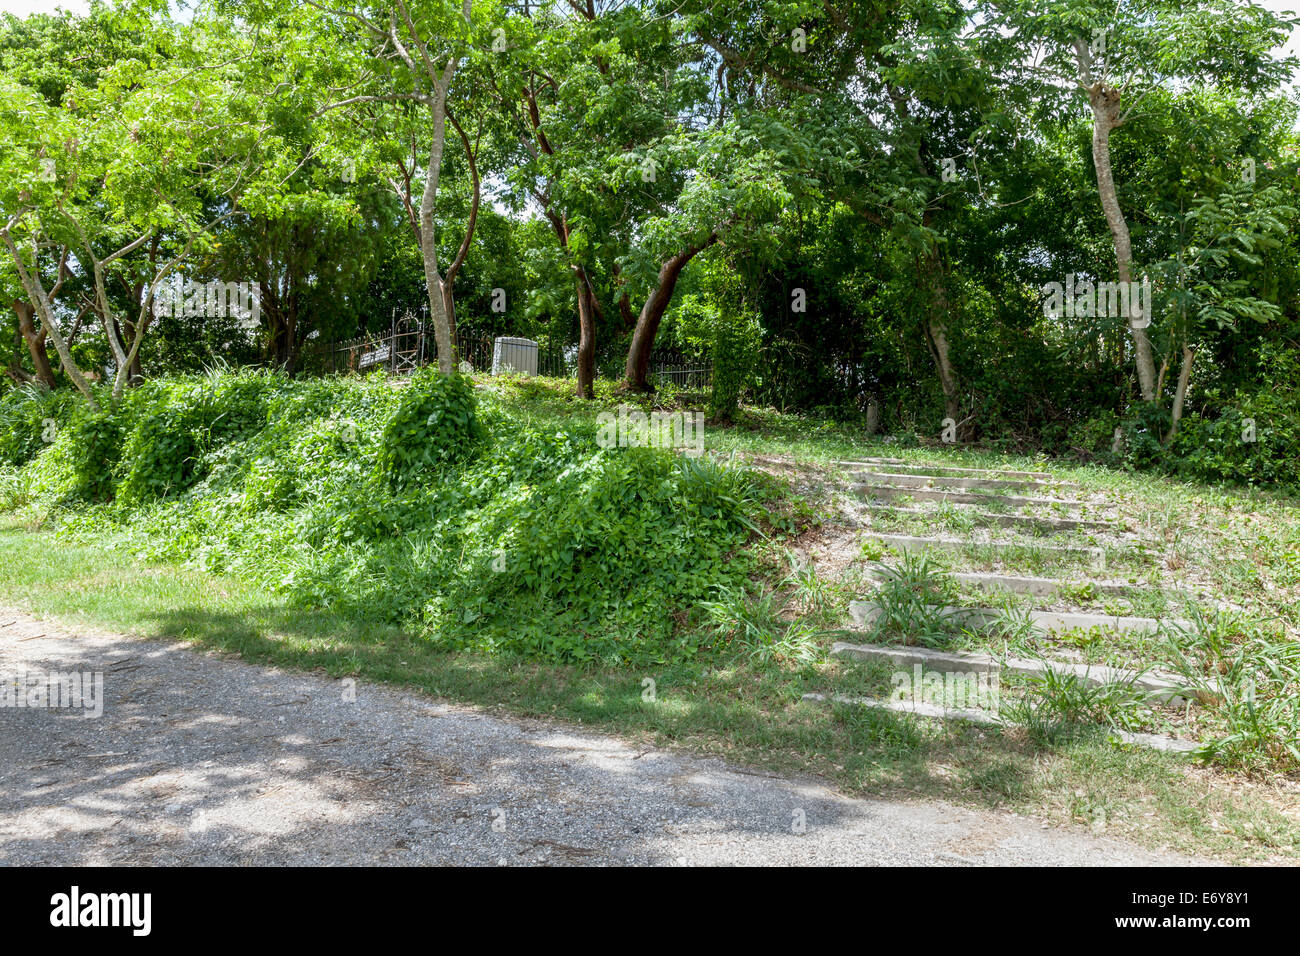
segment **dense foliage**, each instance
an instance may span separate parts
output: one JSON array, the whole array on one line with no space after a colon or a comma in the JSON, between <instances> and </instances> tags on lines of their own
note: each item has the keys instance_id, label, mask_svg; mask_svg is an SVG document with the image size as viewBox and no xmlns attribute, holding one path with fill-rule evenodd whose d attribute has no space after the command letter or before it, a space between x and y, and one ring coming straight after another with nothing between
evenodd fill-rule
<instances>
[{"instance_id":1,"label":"dense foliage","mask_svg":"<svg viewBox=\"0 0 1300 956\"><path fill-rule=\"evenodd\" d=\"M409 384L382 378L295 382L278 373L216 373L202 377L157 379L132 392L116 415L92 411L83 402L57 408L20 389L0 398L2 420L33 421L38 414L57 416L48 447L25 466L38 499L53 507L70 530L116 531L140 554L195 562L205 568L249 575L305 605L344 608L415 627L439 645L573 662L666 663L698 653L701 631L687 625L690 608L745 579L752 565L742 546L754 530L754 495L744 473L658 449L598 447L594 424L559 430L530 423L464 378L429 372Z\"/></svg>"},{"instance_id":2,"label":"dense foliage","mask_svg":"<svg viewBox=\"0 0 1300 956\"><path fill-rule=\"evenodd\" d=\"M131 415L131 386L224 363L311 373L327 342L387 332L409 314L439 336L525 335L562 354L589 399L593 374L620 379L631 392L655 387L647 350L666 346L713 363L712 417L735 420L745 404L811 411L913 440L935 440L950 417L962 442L1075 457L1214 480L1293 484L1300 419L1300 154L1293 63L1280 55L1289 24L1265 9L1228 0L876 0L872 2L436 1L317 5L281 0L225 0L179 21L154 4L119 1L89 12L0 19L0 286L9 352L4 388L38 384ZM192 463L210 436L239 423L150 401L158 438L119 494L141 500L202 480ZM439 430L417 461L380 460L392 488L476 454L473 422L458 409L436 422L414 404L397 428ZM255 316L205 308L201 296L158 312L170 283L243 283L257 292ZM0 426L0 454L18 463L35 453L49 398L31 398ZM1149 325L1100 291L1123 278L1149 285ZM1053 313L1047 289L1077 282L1079 298Z\"/></svg>"}]
</instances>

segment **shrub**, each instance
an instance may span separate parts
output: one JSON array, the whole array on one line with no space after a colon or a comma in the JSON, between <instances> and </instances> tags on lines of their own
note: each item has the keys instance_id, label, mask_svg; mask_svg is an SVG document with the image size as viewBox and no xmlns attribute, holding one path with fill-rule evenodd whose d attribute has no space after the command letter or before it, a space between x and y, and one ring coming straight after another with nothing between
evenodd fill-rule
<instances>
[{"instance_id":1,"label":"shrub","mask_svg":"<svg viewBox=\"0 0 1300 956\"><path fill-rule=\"evenodd\" d=\"M476 454L485 437L485 432L477 416L477 403L471 381L459 374L443 375L433 368L426 368L414 376L398 408L384 429L379 456L379 469L396 489L422 478L437 473L450 464L467 460Z\"/></svg>"},{"instance_id":2,"label":"shrub","mask_svg":"<svg viewBox=\"0 0 1300 956\"><path fill-rule=\"evenodd\" d=\"M123 437L123 427L121 417L111 411L102 409L96 413L87 409L74 419L69 427L67 464L71 474L69 493L73 496L101 502L113 497L114 471L121 456Z\"/></svg>"},{"instance_id":3,"label":"shrub","mask_svg":"<svg viewBox=\"0 0 1300 956\"><path fill-rule=\"evenodd\" d=\"M694 609L720 587L739 585L750 565L734 553L750 534L748 483L742 473L647 448L591 452L556 476L544 489L496 496L487 506L454 582L426 608L431 637L447 645L575 662L664 663L691 657L700 650L700 632L681 628L671 612L675 608Z\"/></svg>"},{"instance_id":4,"label":"shrub","mask_svg":"<svg viewBox=\"0 0 1300 956\"><path fill-rule=\"evenodd\" d=\"M51 390L41 385L24 385L10 390L0 397L0 463L21 466L29 462L56 439L59 430L70 422L74 413L84 404L84 399L72 389Z\"/></svg>"},{"instance_id":5,"label":"shrub","mask_svg":"<svg viewBox=\"0 0 1300 956\"><path fill-rule=\"evenodd\" d=\"M151 381L130 394L120 413L132 422L122 454L122 472L117 494L124 504L131 505L184 492L206 475L212 463L204 457L209 453L254 434L266 424L270 398L286 384L280 373L256 372L242 374L214 373L200 379L179 379Z\"/></svg>"},{"instance_id":6,"label":"shrub","mask_svg":"<svg viewBox=\"0 0 1300 956\"><path fill-rule=\"evenodd\" d=\"M712 384L710 403L710 417L717 421L730 421L739 410L741 398L750 381L757 356L758 325L753 316L738 309L719 315L714 330Z\"/></svg>"},{"instance_id":7,"label":"shrub","mask_svg":"<svg viewBox=\"0 0 1300 956\"><path fill-rule=\"evenodd\" d=\"M159 380L132 391L116 414L83 414L12 484L11 500L60 505L72 490L93 503L61 512L66 527L92 533L111 521L125 548L151 558L189 561L206 570L245 576L304 606L337 608L418 629L441 646L570 662L667 662L692 657L711 638L687 625L703 600L746 579L750 563L740 547L754 529L750 516L758 511L747 473L653 449L600 449L594 422L584 417L531 425L500 395L480 401L464 378L426 373L402 390L383 377L295 382L266 373L222 374ZM113 492L112 506L96 505Z\"/></svg>"}]
</instances>

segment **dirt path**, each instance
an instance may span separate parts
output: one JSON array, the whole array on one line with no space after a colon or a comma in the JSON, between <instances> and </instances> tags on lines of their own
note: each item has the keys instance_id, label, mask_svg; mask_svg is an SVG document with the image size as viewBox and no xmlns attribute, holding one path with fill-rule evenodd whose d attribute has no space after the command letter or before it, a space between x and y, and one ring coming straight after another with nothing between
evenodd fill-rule
<instances>
[{"instance_id":1,"label":"dirt path","mask_svg":"<svg viewBox=\"0 0 1300 956\"><path fill-rule=\"evenodd\" d=\"M103 716L88 719L80 709L0 707L0 864L686 864L1185 864L1192 861L1085 834L1057 831L1013 814L971 811L944 804L848 799L815 779L787 780L663 750L641 751L616 738L527 720L505 719L390 688L343 682L223 659L178 645L64 626L0 608L0 680L44 678L51 670L103 673Z\"/></svg>"}]
</instances>

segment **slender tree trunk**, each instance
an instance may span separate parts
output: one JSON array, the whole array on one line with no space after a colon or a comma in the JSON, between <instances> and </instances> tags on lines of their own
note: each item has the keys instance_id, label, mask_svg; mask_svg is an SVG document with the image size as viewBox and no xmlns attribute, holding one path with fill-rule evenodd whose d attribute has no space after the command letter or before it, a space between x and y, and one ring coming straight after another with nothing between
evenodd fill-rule
<instances>
[{"instance_id":1,"label":"slender tree trunk","mask_svg":"<svg viewBox=\"0 0 1300 956\"><path fill-rule=\"evenodd\" d=\"M15 330L13 344L14 348L8 365L5 369L5 373L15 384L22 385L30 384L36 381L35 377L23 368L21 356L24 346L24 338L20 331Z\"/></svg>"},{"instance_id":2,"label":"slender tree trunk","mask_svg":"<svg viewBox=\"0 0 1300 956\"><path fill-rule=\"evenodd\" d=\"M44 328L39 332L35 329L34 320L36 312L32 305L20 300L15 300L12 305L18 317L18 326L19 332L27 347L32 360L35 373L34 378L52 390L57 384L46 347L46 332Z\"/></svg>"},{"instance_id":3,"label":"slender tree trunk","mask_svg":"<svg viewBox=\"0 0 1300 956\"><path fill-rule=\"evenodd\" d=\"M926 253L922 268L927 280L927 309L925 323L927 342L934 360L944 398L945 416L956 422L961 421L961 405L957 378L952 365L948 337L948 322L951 310L947 293L945 272L939 249L932 246Z\"/></svg>"},{"instance_id":4,"label":"slender tree trunk","mask_svg":"<svg viewBox=\"0 0 1300 956\"><path fill-rule=\"evenodd\" d=\"M956 422L960 421L961 409L955 374L952 365L945 321L932 314L927 323L927 328L944 396L945 416Z\"/></svg>"},{"instance_id":5,"label":"slender tree trunk","mask_svg":"<svg viewBox=\"0 0 1300 956\"><path fill-rule=\"evenodd\" d=\"M648 381L649 359L662 318L672 298L676 284L683 269L695 255L717 240L717 233L713 233L703 245L686 249L669 258L661 267L656 285L647 298L639 314L630 344L625 369L624 389L631 392L650 393L655 391Z\"/></svg>"},{"instance_id":6,"label":"slender tree trunk","mask_svg":"<svg viewBox=\"0 0 1300 956\"><path fill-rule=\"evenodd\" d=\"M578 265L575 269L576 277L580 332L577 359L577 394L581 399L594 399L595 322L597 307L595 293L584 267Z\"/></svg>"},{"instance_id":7,"label":"slender tree trunk","mask_svg":"<svg viewBox=\"0 0 1300 956\"><path fill-rule=\"evenodd\" d=\"M1120 91L1099 82L1088 84L1087 90L1093 115L1092 149L1100 201L1112 236L1119 281L1126 284L1132 281L1132 250L1130 232L1118 201L1109 146L1111 132L1121 124ZM1156 372L1152 350L1145 328L1134 324L1128 296L1121 296L1121 314L1134 342L1135 362L1141 394L1144 400L1150 402L1156 399ZM1091 67L1089 63L1086 75L1091 80ZM1151 316L1145 316L1142 321L1149 322Z\"/></svg>"},{"instance_id":8,"label":"slender tree trunk","mask_svg":"<svg viewBox=\"0 0 1300 956\"><path fill-rule=\"evenodd\" d=\"M32 305L36 308L44 330L55 347L64 371L79 391L86 397L88 404L92 410L99 411L99 406L84 376L72 357L69 347L55 323L52 307L34 265L30 270L7 229L0 229L0 234L17 268L20 279Z\"/></svg>"},{"instance_id":9,"label":"slender tree trunk","mask_svg":"<svg viewBox=\"0 0 1300 956\"><path fill-rule=\"evenodd\" d=\"M288 305L288 312L285 327L285 341L286 353L283 366L287 375L292 377L296 371L299 356L298 325L299 301L299 293L296 288L290 291Z\"/></svg>"},{"instance_id":10,"label":"slender tree trunk","mask_svg":"<svg viewBox=\"0 0 1300 956\"><path fill-rule=\"evenodd\" d=\"M1166 446L1171 445L1176 436L1180 421L1182 416L1190 379L1194 357L1194 350L1184 344L1182 351L1182 361L1172 411L1171 427L1163 442Z\"/></svg>"},{"instance_id":11,"label":"slender tree trunk","mask_svg":"<svg viewBox=\"0 0 1300 956\"><path fill-rule=\"evenodd\" d=\"M420 243L426 282L426 290L432 318L440 373L449 374L457 368L455 345L451 330L451 319L447 302L452 299L452 292L439 272L438 266L434 217L445 143L446 123L446 98L454 73L456 60L452 58L436 81L435 102L429 106L434 130L419 214L420 228Z\"/></svg>"},{"instance_id":12,"label":"slender tree trunk","mask_svg":"<svg viewBox=\"0 0 1300 956\"><path fill-rule=\"evenodd\" d=\"M454 279L466 258L474 235L481 202L481 183L476 158L476 150L471 145L468 137L452 112L448 109L447 118L461 139L471 179L471 205L464 238L452 263L448 266L443 286L443 295L450 340L457 343L457 326L453 290Z\"/></svg>"}]
</instances>

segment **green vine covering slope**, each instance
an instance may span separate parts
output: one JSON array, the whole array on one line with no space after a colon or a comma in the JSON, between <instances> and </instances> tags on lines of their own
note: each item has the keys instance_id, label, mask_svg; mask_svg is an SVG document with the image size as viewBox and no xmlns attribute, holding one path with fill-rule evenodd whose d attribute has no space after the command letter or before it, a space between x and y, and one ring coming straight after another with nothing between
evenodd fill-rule
<instances>
[{"instance_id":1,"label":"green vine covering slope","mask_svg":"<svg viewBox=\"0 0 1300 956\"><path fill-rule=\"evenodd\" d=\"M116 413L92 412L80 403L46 402L22 389L0 399L5 457L21 465L35 500L46 504L67 533L115 531L143 557L178 559L251 578L305 605L352 609L415 628L438 645L567 662L662 663L687 659L701 650L702 629L685 625L701 602L743 581L751 565L741 546L754 530L755 495L744 472L654 448L599 448L594 426L583 420L564 430L531 424L465 379L425 371L401 389L385 378L295 382L271 373L225 373L154 380L129 394Z\"/></svg>"}]
</instances>

